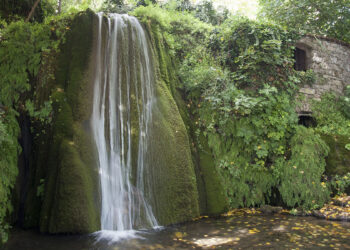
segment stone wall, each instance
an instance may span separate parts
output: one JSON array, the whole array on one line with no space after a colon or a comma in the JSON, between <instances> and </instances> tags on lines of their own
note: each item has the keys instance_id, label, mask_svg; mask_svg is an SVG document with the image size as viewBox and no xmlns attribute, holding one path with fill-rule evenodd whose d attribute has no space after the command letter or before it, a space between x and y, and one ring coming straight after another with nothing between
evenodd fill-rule
<instances>
[{"instance_id":1,"label":"stone wall","mask_svg":"<svg viewBox=\"0 0 350 250\"><path fill-rule=\"evenodd\" d=\"M310 101L312 99L320 100L321 95L326 92L333 91L339 95L343 95L343 90L345 86L350 84L350 45L345 43L327 38L305 36L297 42L296 47L305 51L306 53L306 69L311 69L316 73L317 77L316 83L311 86L305 86L300 89L300 93L304 95L305 97L301 104L303 104L298 109L298 113L304 113L311 112Z\"/></svg>"}]
</instances>

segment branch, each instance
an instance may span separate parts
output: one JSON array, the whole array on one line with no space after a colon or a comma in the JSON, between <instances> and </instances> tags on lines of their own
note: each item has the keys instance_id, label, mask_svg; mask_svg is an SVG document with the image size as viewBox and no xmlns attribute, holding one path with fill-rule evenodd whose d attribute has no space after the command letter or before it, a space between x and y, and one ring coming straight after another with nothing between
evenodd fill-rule
<instances>
[{"instance_id":1,"label":"branch","mask_svg":"<svg viewBox=\"0 0 350 250\"><path fill-rule=\"evenodd\" d=\"M33 6L28 16L25 21L28 22L33 16L36 8L41 0L36 0L36 1Z\"/></svg>"}]
</instances>

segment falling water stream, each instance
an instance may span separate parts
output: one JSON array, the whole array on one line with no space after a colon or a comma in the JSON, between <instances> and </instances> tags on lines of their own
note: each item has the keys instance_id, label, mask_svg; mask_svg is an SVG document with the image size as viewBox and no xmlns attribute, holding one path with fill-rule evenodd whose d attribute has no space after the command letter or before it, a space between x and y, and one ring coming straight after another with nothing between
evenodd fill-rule
<instances>
[{"instance_id":1,"label":"falling water stream","mask_svg":"<svg viewBox=\"0 0 350 250\"><path fill-rule=\"evenodd\" d=\"M150 194L146 194L150 182L146 180L149 166L147 159L148 146L152 119L152 112L154 104L154 84L151 52L143 29L137 19L128 15L110 14L108 18L99 13L98 18L98 32L96 56L96 76L94 85L93 108L91 120L92 131L97 150L101 190L101 230L106 232L110 231L125 232L141 228L148 228L157 226L157 222L152 210L149 200Z\"/></svg>"}]
</instances>

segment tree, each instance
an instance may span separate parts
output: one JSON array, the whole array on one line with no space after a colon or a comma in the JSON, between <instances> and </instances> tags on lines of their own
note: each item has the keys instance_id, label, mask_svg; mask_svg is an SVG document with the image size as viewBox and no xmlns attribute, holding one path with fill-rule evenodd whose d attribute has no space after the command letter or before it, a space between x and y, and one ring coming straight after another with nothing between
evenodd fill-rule
<instances>
[{"instance_id":1,"label":"tree","mask_svg":"<svg viewBox=\"0 0 350 250\"><path fill-rule=\"evenodd\" d=\"M217 10L215 8L212 0L204 0L200 2L195 6L195 17L199 18L201 21L213 24L214 25L218 25L228 18L229 13L228 9L221 6L221 8Z\"/></svg>"},{"instance_id":2,"label":"tree","mask_svg":"<svg viewBox=\"0 0 350 250\"><path fill-rule=\"evenodd\" d=\"M136 5L137 6L146 6L150 4L156 4L157 2L157 0L139 0Z\"/></svg>"},{"instance_id":3,"label":"tree","mask_svg":"<svg viewBox=\"0 0 350 250\"><path fill-rule=\"evenodd\" d=\"M0 3L0 16L6 20L9 21L19 19L15 17L17 16L27 18L29 13L37 0L1 0ZM32 17L36 20L38 21L42 20L43 16L42 6L42 2L39 1L38 5L35 7L37 8L35 12Z\"/></svg>"},{"instance_id":4,"label":"tree","mask_svg":"<svg viewBox=\"0 0 350 250\"><path fill-rule=\"evenodd\" d=\"M58 11L59 15L61 12L62 4L62 0L58 0Z\"/></svg>"},{"instance_id":5,"label":"tree","mask_svg":"<svg viewBox=\"0 0 350 250\"><path fill-rule=\"evenodd\" d=\"M38 5L41 0L36 0L36 1L33 6L26 20L28 22L33 16L36 9Z\"/></svg>"},{"instance_id":6,"label":"tree","mask_svg":"<svg viewBox=\"0 0 350 250\"><path fill-rule=\"evenodd\" d=\"M295 1L287 0L260 0L260 4L262 7L260 17L269 19L278 23L284 26L292 27L311 33L324 35L348 42L350 42L350 0L293 0Z\"/></svg>"}]
</instances>

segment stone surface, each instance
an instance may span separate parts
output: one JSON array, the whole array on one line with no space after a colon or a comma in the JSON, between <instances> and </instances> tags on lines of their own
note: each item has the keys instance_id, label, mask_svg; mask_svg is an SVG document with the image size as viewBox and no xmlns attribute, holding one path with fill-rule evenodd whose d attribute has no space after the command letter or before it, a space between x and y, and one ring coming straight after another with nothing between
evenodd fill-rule
<instances>
[{"instance_id":1,"label":"stone surface","mask_svg":"<svg viewBox=\"0 0 350 250\"><path fill-rule=\"evenodd\" d=\"M331 91L335 92L338 95L342 95L344 87L350 84L350 47L345 44L324 38L317 38L309 36L305 36L297 42L296 47L306 51L306 59L307 69L312 69L316 74L317 78L316 83L312 86L305 86L300 89L300 93L306 97L301 102L301 104L297 111L300 113L305 112L312 112L310 105L312 99L319 100L323 93Z\"/></svg>"},{"instance_id":2,"label":"stone surface","mask_svg":"<svg viewBox=\"0 0 350 250\"><path fill-rule=\"evenodd\" d=\"M49 134L49 139L39 148L39 152L43 149L47 149L47 156L37 160L36 165L39 172L39 167L43 166L45 172L43 176L45 183L43 200L40 210L40 219L39 223L40 231L46 233L90 233L100 229L99 214L98 174L89 127L89 122L92 106L92 83L90 79L94 79L89 68L93 66L94 58L92 57L95 13L88 11L79 14L73 19L65 43L61 48L58 58L57 69L55 73L55 83L51 90L51 97L53 101L53 121L52 128Z\"/></svg>"},{"instance_id":3,"label":"stone surface","mask_svg":"<svg viewBox=\"0 0 350 250\"><path fill-rule=\"evenodd\" d=\"M278 207L267 205L263 205L260 207L260 211L265 214L269 214L280 213L283 209L282 207Z\"/></svg>"},{"instance_id":4,"label":"stone surface","mask_svg":"<svg viewBox=\"0 0 350 250\"><path fill-rule=\"evenodd\" d=\"M350 221L350 196L339 196L341 197L337 197L333 198L331 202L319 210L317 210L313 211L313 215L319 218L322 218L330 220Z\"/></svg>"}]
</instances>

